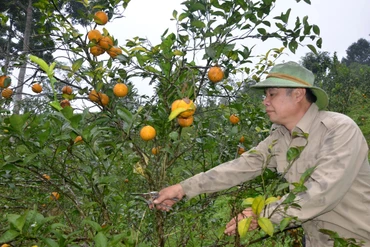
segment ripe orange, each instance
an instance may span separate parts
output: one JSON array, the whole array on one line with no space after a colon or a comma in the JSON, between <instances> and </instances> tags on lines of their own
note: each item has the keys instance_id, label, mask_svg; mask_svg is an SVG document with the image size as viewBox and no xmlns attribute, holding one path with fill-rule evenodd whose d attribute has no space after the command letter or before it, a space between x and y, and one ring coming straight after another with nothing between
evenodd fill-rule
<instances>
[{"instance_id":1,"label":"ripe orange","mask_svg":"<svg viewBox=\"0 0 370 247\"><path fill-rule=\"evenodd\" d=\"M183 108L187 109L186 111L181 113L179 116L185 118L189 117L193 115L196 109L196 107L192 100L191 100L188 98L182 98L184 99L179 99L174 101L171 106L171 111L173 111L177 109L178 108Z\"/></svg>"},{"instance_id":2,"label":"ripe orange","mask_svg":"<svg viewBox=\"0 0 370 247\"><path fill-rule=\"evenodd\" d=\"M128 93L128 88L126 84L122 83L117 83L113 88L113 92L115 96L119 97L123 97L127 95Z\"/></svg>"},{"instance_id":3,"label":"ripe orange","mask_svg":"<svg viewBox=\"0 0 370 247\"><path fill-rule=\"evenodd\" d=\"M99 98L100 98L97 92L95 91L97 90L92 90L89 94L88 98L93 102L99 102Z\"/></svg>"},{"instance_id":4,"label":"ripe orange","mask_svg":"<svg viewBox=\"0 0 370 247\"><path fill-rule=\"evenodd\" d=\"M90 47L90 53L95 56L98 56L104 54L105 50L101 47L97 45Z\"/></svg>"},{"instance_id":5,"label":"ripe orange","mask_svg":"<svg viewBox=\"0 0 370 247\"><path fill-rule=\"evenodd\" d=\"M238 116L234 114L232 114L229 118L229 119L232 124L236 124L239 123L240 120Z\"/></svg>"},{"instance_id":6,"label":"ripe orange","mask_svg":"<svg viewBox=\"0 0 370 247\"><path fill-rule=\"evenodd\" d=\"M57 192L52 192L50 196L50 199L53 200L58 200L60 198L60 194Z\"/></svg>"},{"instance_id":7,"label":"ripe orange","mask_svg":"<svg viewBox=\"0 0 370 247\"><path fill-rule=\"evenodd\" d=\"M240 155L245 152L245 149L243 147L239 147L238 150L238 154Z\"/></svg>"},{"instance_id":8,"label":"ripe orange","mask_svg":"<svg viewBox=\"0 0 370 247\"><path fill-rule=\"evenodd\" d=\"M8 244L4 244L2 245L0 246L2 247L12 247Z\"/></svg>"},{"instance_id":9,"label":"ripe orange","mask_svg":"<svg viewBox=\"0 0 370 247\"><path fill-rule=\"evenodd\" d=\"M47 180L50 180L50 176L46 174L43 174L42 177Z\"/></svg>"},{"instance_id":10,"label":"ripe orange","mask_svg":"<svg viewBox=\"0 0 370 247\"><path fill-rule=\"evenodd\" d=\"M106 94L102 93L99 93L100 99L99 105L100 104L103 106L107 106L109 102L109 98Z\"/></svg>"},{"instance_id":11,"label":"ripe orange","mask_svg":"<svg viewBox=\"0 0 370 247\"><path fill-rule=\"evenodd\" d=\"M99 46L104 49L107 50L109 50L112 46L113 48L113 44L114 44L112 39L108 36L104 36L100 39L99 44Z\"/></svg>"},{"instance_id":12,"label":"ripe orange","mask_svg":"<svg viewBox=\"0 0 370 247\"><path fill-rule=\"evenodd\" d=\"M152 126L148 125L146 126L144 126L140 131L140 136L144 141L148 141L154 139L156 135L156 131Z\"/></svg>"},{"instance_id":13,"label":"ripe orange","mask_svg":"<svg viewBox=\"0 0 370 247\"><path fill-rule=\"evenodd\" d=\"M103 36L102 35L100 31L96 29L94 29L88 32L88 37L89 41L94 41L92 42L98 43Z\"/></svg>"},{"instance_id":14,"label":"ripe orange","mask_svg":"<svg viewBox=\"0 0 370 247\"><path fill-rule=\"evenodd\" d=\"M64 86L62 89L62 93L65 94L71 95L73 90L72 89L70 86Z\"/></svg>"},{"instance_id":15,"label":"ripe orange","mask_svg":"<svg viewBox=\"0 0 370 247\"><path fill-rule=\"evenodd\" d=\"M153 147L151 151L153 155L157 155L159 153L160 149L159 147Z\"/></svg>"},{"instance_id":16,"label":"ripe orange","mask_svg":"<svg viewBox=\"0 0 370 247\"><path fill-rule=\"evenodd\" d=\"M113 47L115 46L112 47L107 51L111 58L115 58L117 55L122 54L122 52L121 48L117 47Z\"/></svg>"},{"instance_id":17,"label":"ripe orange","mask_svg":"<svg viewBox=\"0 0 370 247\"><path fill-rule=\"evenodd\" d=\"M108 22L108 18L107 14L103 11L97 11L94 15L94 20L96 24L100 25L104 25Z\"/></svg>"},{"instance_id":18,"label":"ripe orange","mask_svg":"<svg viewBox=\"0 0 370 247\"><path fill-rule=\"evenodd\" d=\"M208 72L208 77L211 82L216 83L221 81L224 77L224 73L222 69L218 66L214 66L210 68Z\"/></svg>"},{"instance_id":19,"label":"ripe orange","mask_svg":"<svg viewBox=\"0 0 370 247\"><path fill-rule=\"evenodd\" d=\"M187 118L178 117L177 120L178 124L182 127L188 127L192 124L194 119L193 116L191 116Z\"/></svg>"},{"instance_id":20,"label":"ripe orange","mask_svg":"<svg viewBox=\"0 0 370 247\"><path fill-rule=\"evenodd\" d=\"M36 93L40 93L42 90L42 86L38 83L36 83L32 85L32 91Z\"/></svg>"},{"instance_id":21,"label":"ripe orange","mask_svg":"<svg viewBox=\"0 0 370 247\"><path fill-rule=\"evenodd\" d=\"M4 97L5 99L9 99L12 95L13 93L12 89L7 88L3 89L3 90L1 94L3 98Z\"/></svg>"},{"instance_id":22,"label":"ripe orange","mask_svg":"<svg viewBox=\"0 0 370 247\"><path fill-rule=\"evenodd\" d=\"M239 140L240 143L244 143L245 139L244 135L243 137L242 135Z\"/></svg>"},{"instance_id":23,"label":"ripe orange","mask_svg":"<svg viewBox=\"0 0 370 247\"><path fill-rule=\"evenodd\" d=\"M83 140L81 136L77 136L74 141L75 144L81 142L83 142Z\"/></svg>"},{"instance_id":24,"label":"ripe orange","mask_svg":"<svg viewBox=\"0 0 370 247\"><path fill-rule=\"evenodd\" d=\"M64 108L67 106L71 106L70 102L68 101L70 100L65 99L63 100L61 100L60 105L63 109Z\"/></svg>"},{"instance_id":25,"label":"ripe orange","mask_svg":"<svg viewBox=\"0 0 370 247\"><path fill-rule=\"evenodd\" d=\"M10 83L7 85L6 86L5 80L9 78L9 77L5 75L1 75L3 76L0 76L0 86L1 88L5 88L9 87L11 83Z\"/></svg>"}]
</instances>

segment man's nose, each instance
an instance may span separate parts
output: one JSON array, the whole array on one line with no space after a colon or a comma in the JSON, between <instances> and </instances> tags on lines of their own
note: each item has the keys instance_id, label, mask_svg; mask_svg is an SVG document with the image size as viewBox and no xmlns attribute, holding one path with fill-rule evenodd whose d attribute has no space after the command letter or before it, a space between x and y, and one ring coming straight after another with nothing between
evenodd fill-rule
<instances>
[{"instance_id":1,"label":"man's nose","mask_svg":"<svg viewBox=\"0 0 370 247\"><path fill-rule=\"evenodd\" d=\"M270 101L269 101L268 97L264 97L263 101L263 105L266 106L270 105Z\"/></svg>"}]
</instances>

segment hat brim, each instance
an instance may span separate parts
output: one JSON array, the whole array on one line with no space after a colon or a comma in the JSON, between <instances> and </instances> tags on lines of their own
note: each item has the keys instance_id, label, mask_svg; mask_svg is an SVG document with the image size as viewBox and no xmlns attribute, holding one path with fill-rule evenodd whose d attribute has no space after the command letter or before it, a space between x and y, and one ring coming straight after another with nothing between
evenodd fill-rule
<instances>
[{"instance_id":1,"label":"hat brim","mask_svg":"<svg viewBox=\"0 0 370 247\"><path fill-rule=\"evenodd\" d=\"M316 97L317 99L315 103L318 107L321 110L326 108L329 102L328 97L325 91L319 87L303 85L296 82L284 79L276 78L268 78L256 84L251 86L251 88L259 89L270 88L309 88Z\"/></svg>"}]
</instances>

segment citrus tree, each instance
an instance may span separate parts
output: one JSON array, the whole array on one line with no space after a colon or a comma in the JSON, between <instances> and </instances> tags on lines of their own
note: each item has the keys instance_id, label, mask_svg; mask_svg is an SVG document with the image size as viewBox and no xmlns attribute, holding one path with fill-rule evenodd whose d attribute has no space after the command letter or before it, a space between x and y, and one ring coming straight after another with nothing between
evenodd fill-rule
<instances>
[{"instance_id":1,"label":"citrus tree","mask_svg":"<svg viewBox=\"0 0 370 247\"><path fill-rule=\"evenodd\" d=\"M265 74L287 47L292 53L308 38L307 46L312 50L322 45L318 26L309 24L306 17L296 17L294 25L290 24L291 8L276 16L270 16L277 1L184 1L182 12L173 11L172 16L176 31L164 30L159 44L154 44L145 38L133 37L125 41L116 39L115 33L104 27L106 23L120 17L130 1L81 2L87 11L86 19L92 24L87 28L77 28L58 5L40 1L34 4L44 14L39 23L52 23L54 27L50 35L59 48L53 62L48 63L33 54L28 55L29 65L42 80L31 87L35 96L47 89L45 95L48 104L41 107L46 111L23 111L23 115L12 114L10 109L1 113L1 159L0 174L2 178L1 197L6 212L1 220L0 242L14 245L69 246L93 245L98 246L195 246L216 244L231 245L240 244L240 238L223 237L223 225L241 209L240 202L244 196L262 194L258 179L249 185L212 195L203 195L192 200L179 202L177 208L169 213L149 210L147 206L151 198L142 198L140 193L155 191L236 157L250 148L267 135L269 126L259 105L261 95L249 91L248 85L257 81ZM254 54L252 46L246 45L248 40L267 40L274 39L281 41L282 47L268 49L264 54ZM2 107L11 106L12 93L11 80L5 79L2 85ZM153 87L153 96L139 96L134 83L138 79L148 81ZM270 171L262 176L273 177Z\"/></svg>"}]
</instances>

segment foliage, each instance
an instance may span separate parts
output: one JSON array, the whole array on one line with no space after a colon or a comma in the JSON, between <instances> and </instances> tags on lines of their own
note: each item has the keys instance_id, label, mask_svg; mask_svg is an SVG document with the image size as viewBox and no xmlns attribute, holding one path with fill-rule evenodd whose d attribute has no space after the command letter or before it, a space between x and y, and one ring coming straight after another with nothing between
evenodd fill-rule
<instances>
[{"instance_id":1,"label":"foliage","mask_svg":"<svg viewBox=\"0 0 370 247\"><path fill-rule=\"evenodd\" d=\"M352 64L353 63L357 63L365 65L370 66L370 43L367 39L360 38L360 39L353 43L347 48L346 52L347 56L346 57L342 59L342 63L344 63L348 66Z\"/></svg>"},{"instance_id":2,"label":"foliage","mask_svg":"<svg viewBox=\"0 0 370 247\"><path fill-rule=\"evenodd\" d=\"M243 198L265 195L264 203L277 192L272 190L279 179L266 168L259 178L237 188L180 202L172 212L150 211L144 201L131 193L154 191L237 157L239 147L250 149L268 134L269 124L260 105L261 94L249 90L248 85L259 80L281 55L285 47L294 52L303 41L308 41L307 46L314 51L321 46L320 29L308 23L308 17L297 17L292 27L289 8L278 16L269 16L277 1L184 1L182 12L174 11L172 15L177 32L163 31L159 45L141 37L133 37L123 42L115 38L113 32L104 27L99 27L104 36L109 36L123 52L114 58L104 54L98 57L91 54L88 49L97 44L87 39L87 32L98 27L93 21L93 13L97 10L105 10L111 22L120 17L130 1L80 1L78 7L84 10L86 27L80 29L64 11L77 3L67 1L68 5L58 5L53 2L38 1L33 5L41 12L37 24L37 32L48 35L58 49L58 56L50 62L33 52L27 58L28 66L45 90L44 99L49 104L30 104L21 109L22 114L11 114L11 100L1 100L2 110L0 132L0 174L1 178L0 199L5 213L0 222L0 243L10 242L14 245L63 246L193 246L223 244L228 245L238 244L241 239L224 236L222 228L228 220L239 212ZM196 105L193 126L181 128L174 120L169 121L172 101L189 97ZM254 54L253 46L246 46L248 40L279 39L284 47L272 48L262 54ZM154 89L153 96L138 96L135 86L136 79L149 80ZM224 80L215 84L209 82L206 71L215 64L224 70ZM158 134L152 141L143 141L138 132L145 125L153 126ZM108 105L90 101L87 96L91 90L108 95ZM125 83L130 88L126 97L114 97L113 86L117 83ZM71 96L60 92L65 84L74 88ZM236 113L241 121L231 126L228 118ZM71 100L72 106L63 107L58 104L63 99ZM59 200L49 200L53 190L61 195ZM266 241L282 241L281 235ZM157 154L150 153L153 147L160 147ZM83 141L74 143L76 136L81 136ZM246 137L244 143L238 142L242 135ZM296 188L303 189L303 183L298 182ZM261 219L265 226L268 221Z\"/></svg>"}]
</instances>

